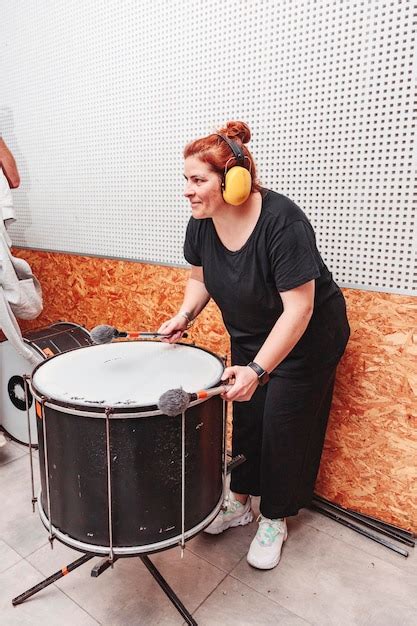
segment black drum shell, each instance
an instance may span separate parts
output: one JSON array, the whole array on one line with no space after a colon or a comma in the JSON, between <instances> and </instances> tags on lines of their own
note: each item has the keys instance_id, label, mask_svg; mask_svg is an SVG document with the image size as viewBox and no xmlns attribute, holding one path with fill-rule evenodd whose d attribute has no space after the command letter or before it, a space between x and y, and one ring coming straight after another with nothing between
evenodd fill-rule
<instances>
[{"instance_id":1,"label":"black drum shell","mask_svg":"<svg viewBox=\"0 0 417 626\"><path fill-rule=\"evenodd\" d=\"M182 416L171 417L162 414L136 417L109 416L113 532L112 543L114 548L140 547L164 542L182 534ZM106 438L106 420L103 414L92 417L76 413L72 414L47 405L43 406L43 417L37 418L41 481L41 504L46 516L48 511L44 441L44 420L46 424L51 516L52 526L77 541L93 546L109 546L108 489ZM222 492L223 402L218 395L187 409L185 416L185 533L206 519L219 503Z\"/></svg>"}]
</instances>

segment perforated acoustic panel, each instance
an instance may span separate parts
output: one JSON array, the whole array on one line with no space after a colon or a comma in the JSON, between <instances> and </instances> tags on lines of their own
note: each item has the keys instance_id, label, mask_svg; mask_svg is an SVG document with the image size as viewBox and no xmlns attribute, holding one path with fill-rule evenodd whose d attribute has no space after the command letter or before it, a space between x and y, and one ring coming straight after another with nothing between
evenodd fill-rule
<instances>
[{"instance_id":1,"label":"perforated acoustic panel","mask_svg":"<svg viewBox=\"0 0 417 626\"><path fill-rule=\"evenodd\" d=\"M23 0L2 4L1 82L3 89L0 129L17 157L23 182L14 195L19 219L12 232L15 245L183 265L182 242L189 211L182 193L182 147L190 140L213 131L229 119L244 119L254 134L249 146L255 155L262 184L290 196L306 211L315 227L321 253L340 284L399 292L411 292L416 228L413 210L415 187L415 119L414 115L416 3L405 0L170 0L74 0L70 1Z\"/></svg>"}]
</instances>

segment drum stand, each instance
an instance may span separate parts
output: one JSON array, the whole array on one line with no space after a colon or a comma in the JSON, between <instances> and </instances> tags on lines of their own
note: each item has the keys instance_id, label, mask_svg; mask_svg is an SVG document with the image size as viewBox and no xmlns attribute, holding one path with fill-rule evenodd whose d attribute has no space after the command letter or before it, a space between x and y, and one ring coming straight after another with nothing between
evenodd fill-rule
<instances>
[{"instance_id":1,"label":"drum stand","mask_svg":"<svg viewBox=\"0 0 417 626\"><path fill-rule=\"evenodd\" d=\"M80 558L65 566L44 580L13 599L11 603L15 606L20 604L32 596L76 569L93 558L95 554L83 554ZM191 626L198 626L196 622L159 571L146 554L138 556L142 562L187 623ZM91 571L91 576L96 578L115 563L120 557L114 554L112 558L106 557L96 564ZM225 474L227 474L246 460L243 455L237 455L228 462L225 466ZM32 497L32 506L38 500L34 497ZM54 537L50 537L51 545Z\"/></svg>"},{"instance_id":2,"label":"drum stand","mask_svg":"<svg viewBox=\"0 0 417 626\"><path fill-rule=\"evenodd\" d=\"M151 574L172 603L182 616L188 625L197 626L197 622L192 617L173 590L147 555L138 555L142 562ZM14 606L21 604L27 599L74 570L94 557L94 554L84 554L79 558L66 566L36 585L12 600ZM112 561L109 557L102 560L94 566L91 572L91 577L97 577L114 564L118 560L119 556L114 556Z\"/></svg>"},{"instance_id":3,"label":"drum stand","mask_svg":"<svg viewBox=\"0 0 417 626\"><path fill-rule=\"evenodd\" d=\"M73 562L65 566L44 580L13 599L12 602L13 606L17 606L46 587L62 578L96 556L94 553L85 553ZM158 584L188 624L192 626L198 626L196 622L159 571L149 558L148 554L137 555ZM108 504L109 520L110 554L95 565L91 571L91 576L96 578L115 563L120 557L113 552L112 537L111 483L109 469L108 471ZM226 475L246 460L245 456L241 454L231 458L226 449L226 402L223 400L223 432L222 436L223 442L223 502L225 501L226 491ZM29 376L24 375L26 408L28 426L32 498L32 508L34 513L37 500L34 494L34 488L31 435L28 400L28 384ZM43 429L46 473L49 528L49 540L52 549L55 537L53 533L51 517L48 474L48 462L46 436L46 422L43 410L44 401L41 406L44 425ZM109 421L110 409L106 409L106 428L108 469L110 466ZM184 520L184 488L185 472L183 467L182 475L183 489L182 515ZM183 459L184 457L185 416L183 412L182 426L183 434ZM184 536L180 546L184 550ZM183 535L184 533L184 522L183 523ZM230 460L226 461L229 456Z\"/></svg>"}]
</instances>

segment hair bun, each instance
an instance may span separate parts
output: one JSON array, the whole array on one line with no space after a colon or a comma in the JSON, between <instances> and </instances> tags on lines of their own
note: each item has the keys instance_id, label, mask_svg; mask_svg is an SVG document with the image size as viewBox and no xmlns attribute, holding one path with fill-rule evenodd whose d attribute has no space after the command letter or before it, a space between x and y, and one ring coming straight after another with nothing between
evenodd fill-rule
<instances>
[{"instance_id":1,"label":"hair bun","mask_svg":"<svg viewBox=\"0 0 417 626\"><path fill-rule=\"evenodd\" d=\"M247 124L241 121L229 121L224 128L219 130L219 134L222 134L231 139L237 138L240 139L243 144L249 143L251 137L251 133L249 128Z\"/></svg>"}]
</instances>

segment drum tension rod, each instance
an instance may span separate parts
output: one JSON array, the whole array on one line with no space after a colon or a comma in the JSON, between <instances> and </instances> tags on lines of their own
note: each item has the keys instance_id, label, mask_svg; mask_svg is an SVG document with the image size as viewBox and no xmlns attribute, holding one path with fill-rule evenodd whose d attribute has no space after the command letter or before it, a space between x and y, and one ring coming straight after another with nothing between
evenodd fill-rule
<instances>
[{"instance_id":1,"label":"drum tension rod","mask_svg":"<svg viewBox=\"0 0 417 626\"><path fill-rule=\"evenodd\" d=\"M45 466L46 487L47 491L48 520L49 522L49 533L48 537L51 549L53 549L53 542L55 538L52 528L51 503L50 491L49 470L48 454L47 435L47 430L45 410L45 404L47 400L46 396L41 396L40 400L42 421L43 435Z\"/></svg>"},{"instance_id":2,"label":"drum tension rod","mask_svg":"<svg viewBox=\"0 0 417 626\"><path fill-rule=\"evenodd\" d=\"M109 560L112 568L114 562L113 539L113 526L112 503L112 492L111 469L111 461L110 438L110 416L113 412L112 407L106 407L105 411L106 447L107 467L107 482L108 490L107 488L108 500L108 520L109 542Z\"/></svg>"},{"instance_id":3,"label":"drum tension rod","mask_svg":"<svg viewBox=\"0 0 417 626\"><path fill-rule=\"evenodd\" d=\"M37 502L37 498L34 493L34 480L33 463L32 450L31 429L29 409L29 390L28 381L30 378L30 376L26 374L23 375L24 385L25 402L26 410L28 431L29 449L30 470L31 476L31 493L32 497L31 499L32 507L32 511L35 512L35 503Z\"/></svg>"}]
</instances>

